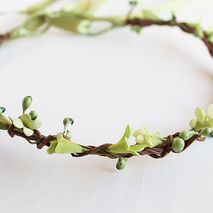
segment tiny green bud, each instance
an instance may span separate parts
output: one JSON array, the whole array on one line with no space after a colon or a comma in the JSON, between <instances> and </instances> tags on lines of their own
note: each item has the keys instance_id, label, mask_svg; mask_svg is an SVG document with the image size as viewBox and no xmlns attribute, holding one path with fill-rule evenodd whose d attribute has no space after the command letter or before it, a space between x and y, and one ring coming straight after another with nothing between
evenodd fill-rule
<instances>
[{"instance_id":1,"label":"tiny green bud","mask_svg":"<svg viewBox=\"0 0 213 213\"><path fill-rule=\"evenodd\" d=\"M171 147L173 151L177 153L182 152L185 146L185 142L184 141L182 138L176 137L178 138L175 138L173 142Z\"/></svg>"},{"instance_id":2,"label":"tiny green bud","mask_svg":"<svg viewBox=\"0 0 213 213\"><path fill-rule=\"evenodd\" d=\"M5 111L6 109L4 107L0 107L0 115L2 115Z\"/></svg>"},{"instance_id":3,"label":"tiny green bud","mask_svg":"<svg viewBox=\"0 0 213 213\"><path fill-rule=\"evenodd\" d=\"M129 3L131 6L136 6L138 3L138 1L136 0L130 0Z\"/></svg>"},{"instance_id":4,"label":"tiny green bud","mask_svg":"<svg viewBox=\"0 0 213 213\"><path fill-rule=\"evenodd\" d=\"M179 136L181 138L185 141L189 140L193 135L198 134L196 132L192 131L182 131Z\"/></svg>"},{"instance_id":5,"label":"tiny green bud","mask_svg":"<svg viewBox=\"0 0 213 213\"><path fill-rule=\"evenodd\" d=\"M0 129L3 130L7 130L10 126L12 123L12 121L10 119L0 115Z\"/></svg>"},{"instance_id":6,"label":"tiny green bud","mask_svg":"<svg viewBox=\"0 0 213 213\"><path fill-rule=\"evenodd\" d=\"M74 120L72 118L66 117L68 118L64 118L63 123L66 128L68 125L73 125L74 124Z\"/></svg>"},{"instance_id":7,"label":"tiny green bud","mask_svg":"<svg viewBox=\"0 0 213 213\"><path fill-rule=\"evenodd\" d=\"M211 137L213 135L213 131L212 128L206 127L207 128L202 128L201 131L201 135L208 137Z\"/></svg>"},{"instance_id":8,"label":"tiny green bud","mask_svg":"<svg viewBox=\"0 0 213 213\"><path fill-rule=\"evenodd\" d=\"M31 106L32 102L32 97L31 96L27 96L23 99L22 104L23 112L24 114L26 110Z\"/></svg>"},{"instance_id":9,"label":"tiny green bud","mask_svg":"<svg viewBox=\"0 0 213 213\"><path fill-rule=\"evenodd\" d=\"M33 109L29 114L32 120L36 120L38 116L37 113L37 111L36 113Z\"/></svg>"},{"instance_id":10,"label":"tiny green bud","mask_svg":"<svg viewBox=\"0 0 213 213\"><path fill-rule=\"evenodd\" d=\"M127 163L127 161L128 159L123 157L119 157L117 162L116 167L118 170L123 170L125 167Z\"/></svg>"}]
</instances>

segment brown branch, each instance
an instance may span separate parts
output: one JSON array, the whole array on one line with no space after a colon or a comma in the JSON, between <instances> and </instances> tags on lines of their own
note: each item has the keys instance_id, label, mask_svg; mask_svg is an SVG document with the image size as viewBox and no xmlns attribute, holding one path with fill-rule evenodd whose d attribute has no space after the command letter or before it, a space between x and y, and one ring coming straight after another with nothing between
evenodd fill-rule
<instances>
[{"instance_id":1,"label":"brown branch","mask_svg":"<svg viewBox=\"0 0 213 213\"><path fill-rule=\"evenodd\" d=\"M11 125L8 130L8 134L12 137L16 136L21 137L25 139L30 143L32 144L36 144L38 149L41 149L46 146L49 147L52 141L56 139L56 135L51 135L45 136L41 134L37 129L32 136L26 136L21 130L17 128L13 125ZM179 132L172 135L169 135L161 145L151 148L146 148L138 153L142 156L147 155L153 158L162 158L164 157L172 151L171 145L173 141L173 138L178 137L180 133ZM133 157L133 155L128 153L117 154L109 153L106 149L113 144L109 143L106 143L99 146L83 146L88 150L84 152L76 154L70 154L74 157L81 157L89 155L95 155L107 157L113 159L115 159L119 157L129 158ZM193 142L200 138L200 134L195 134L197 135L192 136L189 140L185 141L185 146L184 150L190 146Z\"/></svg>"},{"instance_id":2,"label":"brown branch","mask_svg":"<svg viewBox=\"0 0 213 213\"><path fill-rule=\"evenodd\" d=\"M196 28L193 26L185 22L179 22L174 18L170 20L165 21L163 20L154 20L137 18L133 18L131 19L127 19L126 24L128 26L139 26L143 28L145 27L152 26L164 26L177 27L184 32L191 34L195 36L196 36ZM208 38L208 33L205 31L203 31L203 36L201 39L207 48L211 56L213 57L213 43L210 42Z\"/></svg>"},{"instance_id":3,"label":"brown branch","mask_svg":"<svg viewBox=\"0 0 213 213\"><path fill-rule=\"evenodd\" d=\"M10 39L10 33L6 33L4 34L0 34L0 45L1 45L6 41Z\"/></svg>"}]
</instances>

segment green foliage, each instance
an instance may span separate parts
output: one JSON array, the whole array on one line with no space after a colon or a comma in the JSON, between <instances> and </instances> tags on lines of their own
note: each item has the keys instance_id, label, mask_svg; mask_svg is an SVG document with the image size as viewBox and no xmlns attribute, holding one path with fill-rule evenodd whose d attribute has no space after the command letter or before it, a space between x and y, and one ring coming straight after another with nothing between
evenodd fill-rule
<instances>
[{"instance_id":1,"label":"green foliage","mask_svg":"<svg viewBox=\"0 0 213 213\"><path fill-rule=\"evenodd\" d=\"M22 106L24 114L23 114L19 117L15 119L12 119L12 122L15 127L23 131L23 132L26 136L30 136L33 135L34 131L35 130L39 129L41 126L41 122L38 118L37 120L37 114L35 111L31 111L29 114L25 113L30 107L32 103L32 97L30 96L26 96L23 100L22 102Z\"/></svg>"},{"instance_id":2,"label":"green foliage","mask_svg":"<svg viewBox=\"0 0 213 213\"><path fill-rule=\"evenodd\" d=\"M134 136L137 143L138 144L134 147L140 149L141 147L141 150L147 147L151 148L157 146L161 144L165 141L164 137L160 134L158 133L154 133L150 132L145 128L141 129L140 129L134 132L133 136Z\"/></svg>"},{"instance_id":3,"label":"green foliage","mask_svg":"<svg viewBox=\"0 0 213 213\"><path fill-rule=\"evenodd\" d=\"M103 3L103 0L97 0L93 1L83 0L73 8L74 7L68 8L64 10L58 12L52 13L47 14L51 25L55 26L61 29L71 32L79 34L87 34L89 31L90 24L92 23L92 20L83 17L83 16L90 15Z\"/></svg>"},{"instance_id":4,"label":"green foliage","mask_svg":"<svg viewBox=\"0 0 213 213\"><path fill-rule=\"evenodd\" d=\"M86 149L79 145L73 142L72 141L65 138L64 138L63 134L59 133L58 135L57 133L57 140L54 140L52 141L50 146L47 151L50 154L56 153L61 154L66 154L77 153L81 153L85 151L86 151Z\"/></svg>"},{"instance_id":5,"label":"green foliage","mask_svg":"<svg viewBox=\"0 0 213 213\"><path fill-rule=\"evenodd\" d=\"M50 145L47 150L48 154L54 154L55 152L55 150L57 146L58 145L57 140L52 140L54 141L51 141Z\"/></svg>"},{"instance_id":6,"label":"green foliage","mask_svg":"<svg viewBox=\"0 0 213 213\"><path fill-rule=\"evenodd\" d=\"M193 131L182 131L179 136L181 138L185 141L188 140L193 136L197 134L197 132Z\"/></svg>"},{"instance_id":7,"label":"green foliage","mask_svg":"<svg viewBox=\"0 0 213 213\"><path fill-rule=\"evenodd\" d=\"M118 143L112 145L107 148L107 151L114 154L119 154L130 153L130 154L138 156L139 155L133 148L129 146L128 142L132 133L131 128L128 124L128 126L126 128L124 133L122 137L118 142Z\"/></svg>"},{"instance_id":8,"label":"green foliage","mask_svg":"<svg viewBox=\"0 0 213 213\"><path fill-rule=\"evenodd\" d=\"M202 109L198 107L197 109L196 107L195 114L196 118L195 118L190 122L190 126L196 131L199 132L201 129L206 127L213 128L213 104L210 104L208 108L207 113Z\"/></svg>"},{"instance_id":9,"label":"green foliage","mask_svg":"<svg viewBox=\"0 0 213 213\"><path fill-rule=\"evenodd\" d=\"M40 128L42 124L40 120L36 119L37 120L32 120L31 116L28 114L24 114L20 116L20 118L24 125L25 126L32 130L36 130Z\"/></svg>"}]
</instances>

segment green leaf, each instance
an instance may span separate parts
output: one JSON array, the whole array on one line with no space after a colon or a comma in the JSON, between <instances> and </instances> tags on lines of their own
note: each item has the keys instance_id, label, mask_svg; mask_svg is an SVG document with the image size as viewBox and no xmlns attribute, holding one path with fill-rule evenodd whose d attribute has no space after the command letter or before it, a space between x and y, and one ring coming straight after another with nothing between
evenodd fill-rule
<instances>
[{"instance_id":1,"label":"green leaf","mask_svg":"<svg viewBox=\"0 0 213 213\"><path fill-rule=\"evenodd\" d=\"M60 132L57 136L57 142L58 144L55 149L55 153L62 154L81 153L85 151L85 149L84 148L77 144L67 139L66 140Z\"/></svg>"},{"instance_id":2,"label":"green leaf","mask_svg":"<svg viewBox=\"0 0 213 213\"><path fill-rule=\"evenodd\" d=\"M24 125L21 119L19 118L13 120L13 124L16 128L21 129L25 126Z\"/></svg>"},{"instance_id":3,"label":"green leaf","mask_svg":"<svg viewBox=\"0 0 213 213\"><path fill-rule=\"evenodd\" d=\"M24 127L23 130L24 134L29 137L33 135L34 131L26 127Z\"/></svg>"},{"instance_id":4,"label":"green leaf","mask_svg":"<svg viewBox=\"0 0 213 213\"><path fill-rule=\"evenodd\" d=\"M42 14L41 14L31 17L25 22L21 25L14 29L11 33L11 38L16 39L22 37L30 36L34 36L40 34L46 30L49 26L49 21L46 15Z\"/></svg>"},{"instance_id":5,"label":"green leaf","mask_svg":"<svg viewBox=\"0 0 213 213\"><path fill-rule=\"evenodd\" d=\"M128 142L132 132L130 127L129 124L126 128L124 133L122 137L119 141L119 142L108 147L107 149L109 152L117 154L122 153L129 153L133 155L137 155L137 156L139 155L136 151L132 150L130 146L129 147Z\"/></svg>"},{"instance_id":6,"label":"green leaf","mask_svg":"<svg viewBox=\"0 0 213 213\"><path fill-rule=\"evenodd\" d=\"M21 26L24 28L29 31L33 32L37 32L39 28L43 26L46 22L46 19L44 15L38 15L36 16L30 20L26 22L24 26Z\"/></svg>"},{"instance_id":7,"label":"green leaf","mask_svg":"<svg viewBox=\"0 0 213 213\"><path fill-rule=\"evenodd\" d=\"M150 145L143 143L145 144L138 144L131 146L131 149L135 151L135 152L139 152L143 150Z\"/></svg>"},{"instance_id":8,"label":"green leaf","mask_svg":"<svg viewBox=\"0 0 213 213\"><path fill-rule=\"evenodd\" d=\"M195 111L195 114L198 120L201 124L204 123L206 115L206 113L204 112L205 111L200 108L198 106Z\"/></svg>"},{"instance_id":9,"label":"green leaf","mask_svg":"<svg viewBox=\"0 0 213 213\"><path fill-rule=\"evenodd\" d=\"M32 130L36 130L40 128L41 126L41 121L37 119L36 120L32 120L30 115L28 114L23 114L20 118L24 125L30 129Z\"/></svg>"},{"instance_id":10,"label":"green leaf","mask_svg":"<svg viewBox=\"0 0 213 213\"><path fill-rule=\"evenodd\" d=\"M50 145L47 150L48 154L54 154L55 152L55 150L57 146L58 145L57 140L52 140L54 141L51 141Z\"/></svg>"},{"instance_id":11,"label":"green leaf","mask_svg":"<svg viewBox=\"0 0 213 213\"><path fill-rule=\"evenodd\" d=\"M193 131L182 131L179 136L179 138L183 139L185 141L189 140L191 137L197 134L197 132Z\"/></svg>"},{"instance_id":12,"label":"green leaf","mask_svg":"<svg viewBox=\"0 0 213 213\"><path fill-rule=\"evenodd\" d=\"M90 21L79 18L78 15L68 12L63 11L59 13L54 15L55 16L49 16L50 24L61 29L75 33L79 33L83 34L87 32L90 22Z\"/></svg>"}]
</instances>

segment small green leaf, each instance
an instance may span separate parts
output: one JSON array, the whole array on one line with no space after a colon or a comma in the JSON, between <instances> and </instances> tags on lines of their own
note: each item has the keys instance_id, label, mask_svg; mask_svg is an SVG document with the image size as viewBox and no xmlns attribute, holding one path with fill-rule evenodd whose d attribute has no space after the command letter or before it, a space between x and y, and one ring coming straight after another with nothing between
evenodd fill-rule
<instances>
[{"instance_id":1,"label":"small green leaf","mask_svg":"<svg viewBox=\"0 0 213 213\"><path fill-rule=\"evenodd\" d=\"M130 127L129 124L126 128L124 133L122 137L119 141L119 142L108 147L107 150L112 153L118 154L119 153L129 153L133 155L137 155L137 156L139 155L136 151L132 150L130 146L129 147L128 142L132 132Z\"/></svg>"},{"instance_id":2,"label":"small green leaf","mask_svg":"<svg viewBox=\"0 0 213 213\"><path fill-rule=\"evenodd\" d=\"M32 130L36 130L40 128L41 126L41 121L37 119L36 120L32 120L29 114L23 114L20 118L26 127L27 127Z\"/></svg>"},{"instance_id":3,"label":"small green leaf","mask_svg":"<svg viewBox=\"0 0 213 213\"><path fill-rule=\"evenodd\" d=\"M21 119L19 118L13 120L13 124L16 128L21 129L25 126L24 125Z\"/></svg>"},{"instance_id":4,"label":"small green leaf","mask_svg":"<svg viewBox=\"0 0 213 213\"><path fill-rule=\"evenodd\" d=\"M88 30L88 26L89 28L90 21L79 18L78 15L67 12L63 11L59 13L54 15L55 16L49 16L50 23L54 26L64 30L69 31L74 33L78 33L85 34Z\"/></svg>"},{"instance_id":5,"label":"small green leaf","mask_svg":"<svg viewBox=\"0 0 213 213\"><path fill-rule=\"evenodd\" d=\"M195 115L196 115L198 120L201 124L204 123L206 115L206 113L204 112L205 111L200 108L198 106L195 111Z\"/></svg>"},{"instance_id":6,"label":"small green leaf","mask_svg":"<svg viewBox=\"0 0 213 213\"><path fill-rule=\"evenodd\" d=\"M138 144L131 146L131 149L135 151L135 152L139 152L143 150L147 147L149 147L149 145L144 143L145 144Z\"/></svg>"},{"instance_id":7,"label":"small green leaf","mask_svg":"<svg viewBox=\"0 0 213 213\"><path fill-rule=\"evenodd\" d=\"M26 127L24 127L23 130L24 134L29 137L33 135L34 131Z\"/></svg>"},{"instance_id":8,"label":"small green leaf","mask_svg":"<svg viewBox=\"0 0 213 213\"><path fill-rule=\"evenodd\" d=\"M60 132L57 136L57 142L58 144L55 149L55 153L62 154L81 153L85 151L85 149L84 148L77 144L67 139L66 140Z\"/></svg>"},{"instance_id":9,"label":"small green leaf","mask_svg":"<svg viewBox=\"0 0 213 213\"><path fill-rule=\"evenodd\" d=\"M55 152L55 150L57 146L58 145L57 140L52 140L54 141L51 141L50 145L47 150L48 154L54 154Z\"/></svg>"},{"instance_id":10,"label":"small green leaf","mask_svg":"<svg viewBox=\"0 0 213 213\"><path fill-rule=\"evenodd\" d=\"M179 137L185 141L188 140L193 136L197 134L197 132L191 131L182 131L179 136Z\"/></svg>"}]
</instances>

